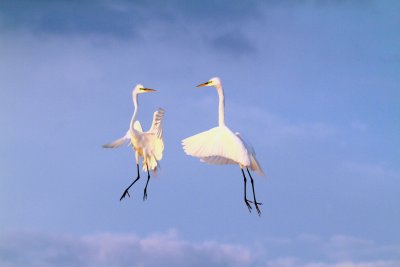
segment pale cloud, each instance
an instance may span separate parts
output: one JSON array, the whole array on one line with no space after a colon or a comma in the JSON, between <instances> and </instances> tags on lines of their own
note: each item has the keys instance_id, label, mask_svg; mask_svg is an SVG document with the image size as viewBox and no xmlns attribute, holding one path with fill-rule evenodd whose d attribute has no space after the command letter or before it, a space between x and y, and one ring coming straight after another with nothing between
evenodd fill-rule
<instances>
[{"instance_id":1,"label":"pale cloud","mask_svg":"<svg viewBox=\"0 0 400 267\"><path fill-rule=\"evenodd\" d=\"M15 267L30 266L34 267L39 266L43 267L52 266L96 267L107 266L232 266L249 266L254 263L254 256L247 247L210 241L202 242L189 242L179 238L175 231L171 231L164 234L154 234L147 237L141 238L133 234L122 235L118 234L99 234L80 237L39 233L28 233L24 232L3 234L0 239L0 266Z\"/></svg>"},{"instance_id":2,"label":"pale cloud","mask_svg":"<svg viewBox=\"0 0 400 267\"><path fill-rule=\"evenodd\" d=\"M336 136L339 131L336 126L330 123L321 121L292 121L280 115L267 110L261 107L253 106L244 106L234 102L229 103L231 111L234 111L238 121L243 125L252 125L252 128L258 130L261 136L265 136L269 138L264 141L269 145L272 145L278 142L284 142L290 140L298 141L315 140L324 140Z\"/></svg>"},{"instance_id":3,"label":"pale cloud","mask_svg":"<svg viewBox=\"0 0 400 267\"><path fill-rule=\"evenodd\" d=\"M395 267L399 265L400 261L383 261L363 262L353 262L350 261L346 262L342 262L330 264L324 263L312 263L304 265L302 266L307 267Z\"/></svg>"},{"instance_id":4,"label":"pale cloud","mask_svg":"<svg viewBox=\"0 0 400 267\"><path fill-rule=\"evenodd\" d=\"M322 141L336 136L341 132L336 126L330 123L321 121L293 121L277 113L272 112L259 106L242 104L232 99L226 100L226 110L225 115L228 126L234 131L238 131L246 138L246 128L251 128L251 132L256 132L259 137L268 137L263 139L264 144L271 146L289 141L306 141L311 140L315 141L319 140ZM208 121L211 128L217 125L218 99L217 94L200 97L195 100L187 101L204 115L199 119ZM211 121L209 116L204 116L207 114L213 114ZM235 126L240 125L240 129Z\"/></svg>"},{"instance_id":5,"label":"pale cloud","mask_svg":"<svg viewBox=\"0 0 400 267\"><path fill-rule=\"evenodd\" d=\"M282 257L276 257L269 252L277 246L275 241L283 238L272 238L263 246L233 244L209 240L196 242L185 240L174 229L163 233L157 233L144 237L133 234L120 234L104 233L82 236L59 235L33 232L17 232L0 234L0 267L18 267L27 266L36 267L65 266L71 267L146 266L252 266L279 267L390 267L399 266L400 260L394 255L399 255L400 247L392 246L380 246L371 241L343 235L334 236L326 240L311 234L305 234L293 239L284 238L286 242L278 242L281 250L294 245L297 251L302 251L302 247L311 241L317 244L316 248L314 252L319 261L302 259L302 255ZM360 251L372 259L368 261L358 259ZM335 259L329 259L331 251L335 251Z\"/></svg>"},{"instance_id":6,"label":"pale cloud","mask_svg":"<svg viewBox=\"0 0 400 267\"><path fill-rule=\"evenodd\" d=\"M298 259L294 258L283 258L267 262L265 266L268 267L399 267L400 261L379 261L361 262L347 261L332 263L316 262L312 262L308 263L302 262Z\"/></svg>"},{"instance_id":7,"label":"pale cloud","mask_svg":"<svg viewBox=\"0 0 400 267\"><path fill-rule=\"evenodd\" d=\"M369 240L362 239L349 236L338 235L330 238L328 242L324 246L327 255L328 255L334 259L349 259L355 256L355 255L359 256L359 254L366 254L365 256L374 252L375 247L373 243Z\"/></svg>"},{"instance_id":8,"label":"pale cloud","mask_svg":"<svg viewBox=\"0 0 400 267\"><path fill-rule=\"evenodd\" d=\"M323 251L327 256L330 259L341 262L358 260L360 261L367 258L376 260L374 262L375 265L371 265L371 263L359 263L359 265L348 265L349 266L391 266L391 262L387 261L383 263L380 259L390 257L397 259L399 257L395 255L400 255L400 246L396 245L389 245L381 246L370 240L355 237L351 236L341 235L335 235L330 238L325 242L321 243L320 245ZM338 265L343 267L348 266L346 265Z\"/></svg>"},{"instance_id":9,"label":"pale cloud","mask_svg":"<svg viewBox=\"0 0 400 267\"><path fill-rule=\"evenodd\" d=\"M306 234L302 234L297 237L297 241L298 240L302 242L313 243L319 242L321 241L321 237L317 235L313 234L309 234L305 233Z\"/></svg>"},{"instance_id":10,"label":"pale cloud","mask_svg":"<svg viewBox=\"0 0 400 267\"><path fill-rule=\"evenodd\" d=\"M302 265L300 261L299 260L295 258L288 257L286 258L281 258L269 261L266 263L266 267L289 267L300 266Z\"/></svg>"},{"instance_id":11,"label":"pale cloud","mask_svg":"<svg viewBox=\"0 0 400 267\"><path fill-rule=\"evenodd\" d=\"M347 161L343 161L341 165L341 168L353 174L367 178L380 179L389 179L398 180L400 179L400 175L397 171L390 169L383 163L369 163L361 162Z\"/></svg>"}]
</instances>

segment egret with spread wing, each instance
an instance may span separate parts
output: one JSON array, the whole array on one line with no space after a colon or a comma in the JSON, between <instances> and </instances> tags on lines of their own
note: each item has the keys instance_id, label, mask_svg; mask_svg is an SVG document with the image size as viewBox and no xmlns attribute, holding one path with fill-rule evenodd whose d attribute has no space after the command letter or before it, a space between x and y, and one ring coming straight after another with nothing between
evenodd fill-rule
<instances>
[{"instance_id":1,"label":"egret with spread wing","mask_svg":"<svg viewBox=\"0 0 400 267\"><path fill-rule=\"evenodd\" d=\"M143 132L140 122L137 120L138 108L138 94L150 92L155 92L156 90L143 87L143 85L139 84L132 90L132 95L134 107L134 112L131 120L129 129L124 136L108 144L103 145L104 148L114 148L119 147L124 144L132 145L135 152L135 156L137 168L137 177L125 190L120 199L121 201L126 195L130 196L128 190L140 179L139 164L139 157L143 158L142 167L143 171L147 171L147 181L144 190L143 200L147 200L147 187L150 179L150 175L149 171L153 171L154 175L159 167L159 162L162 158L162 154L164 149L162 123L164 114L164 110L160 108L154 112L151 128L147 132Z\"/></svg>"},{"instance_id":2,"label":"egret with spread wing","mask_svg":"<svg viewBox=\"0 0 400 267\"><path fill-rule=\"evenodd\" d=\"M198 85L197 87L208 86L213 86L216 88L219 98L219 121L218 126L207 131L195 135L182 140L183 148L186 154L199 158L203 162L214 164L235 164L239 165L244 179L244 201L250 213L252 209L250 203L254 204L259 215L262 214L259 207L262 203L257 202L254 189L254 182L249 170L249 169L258 173L264 175L262 168L256 158L255 150L248 144L244 140L239 133L234 133L225 125L224 116L225 107L224 98L224 94L221 83L219 78L215 77L204 83ZM246 192L246 185L247 181L244 169L246 169L251 181L254 202L247 199Z\"/></svg>"}]
</instances>

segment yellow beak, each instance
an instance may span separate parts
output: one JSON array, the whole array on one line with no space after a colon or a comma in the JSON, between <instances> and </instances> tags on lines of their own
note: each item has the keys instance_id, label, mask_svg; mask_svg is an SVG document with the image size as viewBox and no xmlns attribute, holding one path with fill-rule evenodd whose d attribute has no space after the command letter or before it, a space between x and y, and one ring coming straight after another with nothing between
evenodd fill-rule
<instances>
[{"instance_id":1,"label":"yellow beak","mask_svg":"<svg viewBox=\"0 0 400 267\"><path fill-rule=\"evenodd\" d=\"M143 88L142 90L146 92L155 92L158 90L147 88Z\"/></svg>"},{"instance_id":2,"label":"yellow beak","mask_svg":"<svg viewBox=\"0 0 400 267\"><path fill-rule=\"evenodd\" d=\"M209 81L204 83L203 83L196 86L197 87L207 86L210 82Z\"/></svg>"}]
</instances>

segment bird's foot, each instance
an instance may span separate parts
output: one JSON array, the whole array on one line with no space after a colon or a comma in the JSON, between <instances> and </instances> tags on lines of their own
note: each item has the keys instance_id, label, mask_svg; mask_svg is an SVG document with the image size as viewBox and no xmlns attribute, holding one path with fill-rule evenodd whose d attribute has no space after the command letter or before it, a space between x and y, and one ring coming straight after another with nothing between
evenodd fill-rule
<instances>
[{"instance_id":1,"label":"bird's foot","mask_svg":"<svg viewBox=\"0 0 400 267\"><path fill-rule=\"evenodd\" d=\"M143 200L143 201L147 200L147 189L144 189Z\"/></svg>"},{"instance_id":2,"label":"bird's foot","mask_svg":"<svg viewBox=\"0 0 400 267\"><path fill-rule=\"evenodd\" d=\"M128 191L128 189L126 189L122 195L120 199L121 202L122 200L122 199L126 197L127 194L129 198L130 196L130 195Z\"/></svg>"},{"instance_id":3,"label":"bird's foot","mask_svg":"<svg viewBox=\"0 0 400 267\"><path fill-rule=\"evenodd\" d=\"M254 204L256 208L258 215L261 216L261 211L258 205L262 205L263 204L255 201Z\"/></svg>"},{"instance_id":4,"label":"bird's foot","mask_svg":"<svg viewBox=\"0 0 400 267\"><path fill-rule=\"evenodd\" d=\"M245 198L244 201L250 213L251 213L252 209L251 205L249 204L254 202L248 200L248 199Z\"/></svg>"}]
</instances>

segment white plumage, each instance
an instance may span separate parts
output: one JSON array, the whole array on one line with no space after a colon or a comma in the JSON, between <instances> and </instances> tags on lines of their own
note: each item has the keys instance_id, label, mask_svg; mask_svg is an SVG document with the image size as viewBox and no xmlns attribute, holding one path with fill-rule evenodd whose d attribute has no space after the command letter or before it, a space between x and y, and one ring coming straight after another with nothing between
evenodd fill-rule
<instances>
[{"instance_id":1,"label":"white plumage","mask_svg":"<svg viewBox=\"0 0 400 267\"><path fill-rule=\"evenodd\" d=\"M195 135L185 139L182 142L184 151L189 155L200 158L202 161L213 164L239 164L243 166L250 166L250 158L244 145L241 141L230 129L225 126L218 126L207 131Z\"/></svg>"},{"instance_id":2,"label":"white plumage","mask_svg":"<svg viewBox=\"0 0 400 267\"><path fill-rule=\"evenodd\" d=\"M250 161L250 165L248 166L252 171L256 172L260 175L265 175L263 171L261 166L256 158L256 154L254 148L247 142L244 139L240 134L241 133L236 132L235 134L241 141L245 147L247 151L248 156Z\"/></svg>"},{"instance_id":3,"label":"white plumage","mask_svg":"<svg viewBox=\"0 0 400 267\"><path fill-rule=\"evenodd\" d=\"M127 188L121 197L120 201L127 195L129 196L128 189L140 178L139 169L139 158L143 158L142 165L142 170L148 172L148 178L144 192L143 200L147 199L147 185L150 178L149 171L153 171L154 175L159 167L159 162L162 158L162 154L164 149L163 137L162 122L165 111L161 108L154 112L152 124L150 128L147 132L143 132L140 122L137 120L138 106L138 94L156 91L153 89L145 88L139 83L132 92L132 96L135 110L132 117L129 129L124 136L108 144L103 145L104 148L115 148L125 144L131 145L135 152L135 156L138 172L138 176L134 182Z\"/></svg>"},{"instance_id":4,"label":"white plumage","mask_svg":"<svg viewBox=\"0 0 400 267\"><path fill-rule=\"evenodd\" d=\"M142 167L143 171L151 170L155 174L159 166L159 162L162 158L162 154L164 147L162 132L162 121L165 111L160 108L154 112L153 120L151 128L147 132L143 132L140 122L136 121L134 124L134 130L128 130L129 139L135 151L143 158Z\"/></svg>"},{"instance_id":5,"label":"white plumage","mask_svg":"<svg viewBox=\"0 0 400 267\"><path fill-rule=\"evenodd\" d=\"M253 190L254 202L257 211L260 215L260 211L258 205L261 204L256 201L254 190L254 182L249 171L249 169L263 175L265 174L256 158L256 154L252 146L247 143L239 133L233 133L225 124L224 115L225 109L224 94L221 83L219 78L216 77L211 79L207 82L199 85L196 87L205 86L213 86L216 88L219 98L218 126L211 129L192 136L182 140L183 149L187 155L199 158L203 162L211 164L237 164L241 168L244 180L244 200L250 212L251 211L251 207L249 203L253 203L246 198L246 178L243 169L245 168L250 176Z\"/></svg>"}]
</instances>

